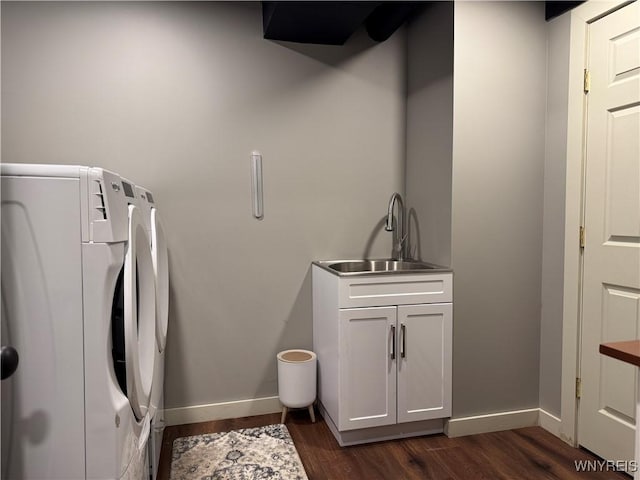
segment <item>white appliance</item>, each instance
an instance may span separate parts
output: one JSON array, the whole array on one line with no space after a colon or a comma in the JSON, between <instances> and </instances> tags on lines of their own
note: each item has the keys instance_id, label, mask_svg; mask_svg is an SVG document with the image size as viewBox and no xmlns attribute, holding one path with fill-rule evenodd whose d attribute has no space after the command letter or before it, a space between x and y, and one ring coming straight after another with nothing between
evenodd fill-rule
<instances>
[{"instance_id":1,"label":"white appliance","mask_svg":"<svg viewBox=\"0 0 640 480\"><path fill-rule=\"evenodd\" d=\"M19 363L16 372L2 383L2 478L35 479L147 479L146 455L150 421L148 413L155 360L155 282L151 252L140 209L134 205L134 186L104 169L78 166L4 164L0 166L1 179L2 265L2 345L12 345L19 353Z\"/></svg>"},{"instance_id":2,"label":"white appliance","mask_svg":"<svg viewBox=\"0 0 640 480\"><path fill-rule=\"evenodd\" d=\"M149 445L149 453L151 464L152 479L156 480L158 469L165 423L164 416L164 377L165 351L168 327L169 281L168 255L164 232L153 194L142 186L136 186L136 197L143 214L144 222L149 234L156 284L156 357L150 404L151 430Z\"/></svg>"}]
</instances>

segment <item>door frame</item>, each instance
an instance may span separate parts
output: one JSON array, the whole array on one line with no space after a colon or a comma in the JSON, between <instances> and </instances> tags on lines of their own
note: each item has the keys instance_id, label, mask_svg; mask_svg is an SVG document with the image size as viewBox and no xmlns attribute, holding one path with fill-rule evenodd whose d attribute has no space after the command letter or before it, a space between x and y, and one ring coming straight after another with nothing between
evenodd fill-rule
<instances>
[{"instance_id":1,"label":"door frame","mask_svg":"<svg viewBox=\"0 0 640 480\"><path fill-rule=\"evenodd\" d=\"M583 77L587 62L588 25L605 16L631 3L636 0L589 1L573 9L570 14L568 87L566 151L565 206L563 312L560 437L572 446L578 446L578 409L576 395L576 379L580 377L580 330L582 321L581 306L583 263L582 253L579 244L579 230L584 221L584 167L586 100L583 90Z\"/></svg>"}]
</instances>

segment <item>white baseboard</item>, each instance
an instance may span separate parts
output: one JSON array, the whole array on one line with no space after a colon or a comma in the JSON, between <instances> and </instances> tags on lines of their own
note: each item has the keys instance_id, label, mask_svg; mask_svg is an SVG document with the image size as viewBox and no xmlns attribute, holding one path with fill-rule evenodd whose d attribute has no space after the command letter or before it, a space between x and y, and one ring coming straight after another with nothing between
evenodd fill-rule
<instances>
[{"instance_id":1,"label":"white baseboard","mask_svg":"<svg viewBox=\"0 0 640 480\"><path fill-rule=\"evenodd\" d=\"M450 419L445 426L445 432L448 437L455 437L513 429L539 425L539 408L511 411L482 415Z\"/></svg>"},{"instance_id":2,"label":"white baseboard","mask_svg":"<svg viewBox=\"0 0 640 480\"><path fill-rule=\"evenodd\" d=\"M455 437L535 426L540 426L554 435L560 437L561 420L542 409L535 408L529 409L450 419L445 422L445 434L450 437ZM269 397L178 408L164 409L165 424L168 426L258 415L281 412L282 407L278 396Z\"/></svg>"},{"instance_id":3,"label":"white baseboard","mask_svg":"<svg viewBox=\"0 0 640 480\"><path fill-rule=\"evenodd\" d=\"M236 418L280 412L282 407L278 396L269 397L236 401L186 407L164 409L165 422L167 426L177 425L232 418Z\"/></svg>"},{"instance_id":4,"label":"white baseboard","mask_svg":"<svg viewBox=\"0 0 640 480\"><path fill-rule=\"evenodd\" d=\"M540 408L539 411L539 420L538 422L539 426L556 436L560 438L561 436L561 419L551 414Z\"/></svg>"}]
</instances>

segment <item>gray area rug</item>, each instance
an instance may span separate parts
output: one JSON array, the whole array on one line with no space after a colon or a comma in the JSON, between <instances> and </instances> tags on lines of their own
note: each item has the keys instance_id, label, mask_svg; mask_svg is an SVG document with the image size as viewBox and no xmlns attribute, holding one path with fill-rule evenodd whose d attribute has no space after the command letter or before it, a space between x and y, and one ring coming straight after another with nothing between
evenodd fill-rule
<instances>
[{"instance_id":1,"label":"gray area rug","mask_svg":"<svg viewBox=\"0 0 640 480\"><path fill-rule=\"evenodd\" d=\"M170 480L308 480L307 476L286 426L282 424L276 424L263 427L242 429L228 432L177 438L173 443Z\"/></svg>"}]
</instances>

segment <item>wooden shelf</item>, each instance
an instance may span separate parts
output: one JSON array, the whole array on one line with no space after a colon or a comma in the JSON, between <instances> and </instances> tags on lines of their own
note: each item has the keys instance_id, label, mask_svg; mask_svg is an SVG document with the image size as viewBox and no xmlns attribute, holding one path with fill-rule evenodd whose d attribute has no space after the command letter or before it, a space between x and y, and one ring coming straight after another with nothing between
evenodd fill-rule
<instances>
[{"instance_id":1,"label":"wooden shelf","mask_svg":"<svg viewBox=\"0 0 640 480\"><path fill-rule=\"evenodd\" d=\"M600 353L634 365L640 368L640 340L634 340L630 341L615 342L600 344L599 351Z\"/></svg>"}]
</instances>

